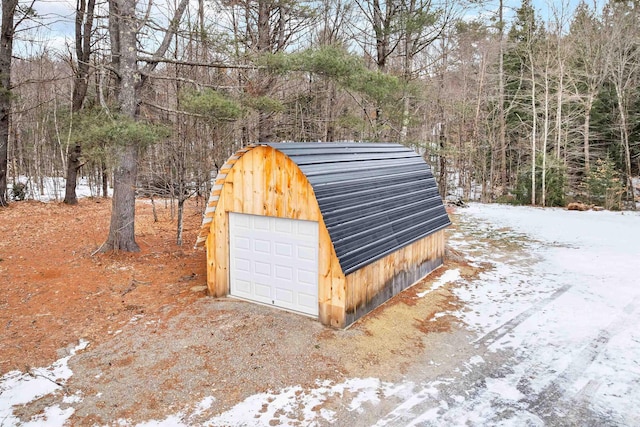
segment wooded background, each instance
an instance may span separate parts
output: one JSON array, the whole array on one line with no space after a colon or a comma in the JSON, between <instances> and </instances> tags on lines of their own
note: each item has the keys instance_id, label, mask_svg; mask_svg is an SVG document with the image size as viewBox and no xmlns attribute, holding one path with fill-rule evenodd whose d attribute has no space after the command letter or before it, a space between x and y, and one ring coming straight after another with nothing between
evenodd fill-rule
<instances>
[{"instance_id":1,"label":"wooded background","mask_svg":"<svg viewBox=\"0 0 640 427\"><path fill-rule=\"evenodd\" d=\"M448 0L332 0L310 1L276 0L170 0L158 3L129 0L78 0L70 25L75 25L75 36L62 48L47 41L51 17L37 15L37 1L3 0L0 66L0 205L7 204L21 184L36 186L45 177L69 177L65 202L75 203L75 173L87 178L99 196L114 182L118 207L132 206L134 194L116 190L118 184L137 189L137 194L172 196L180 203L193 194L206 195L218 168L237 148L260 141L396 141L417 149L433 167L443 196L458 190L463 198L550 206L578 200L611 208L635 208L632 179L640 170L640 1L613 1L597 7L583 2L574 9L555 1L546 6L544 17L526 0L515 11L502 4Z\"/></svg>"}]
</instances>

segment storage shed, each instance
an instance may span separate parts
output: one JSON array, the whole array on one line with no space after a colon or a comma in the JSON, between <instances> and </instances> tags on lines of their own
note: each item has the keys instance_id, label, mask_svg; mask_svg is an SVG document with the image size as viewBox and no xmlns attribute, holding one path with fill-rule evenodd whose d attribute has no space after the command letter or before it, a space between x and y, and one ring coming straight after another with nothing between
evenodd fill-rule
<instances>
[{"instance_id":1,"label":"storage shed","mask_svg":"<svg viewBox=\"0 0 640 427\"><path fill-rule=\"evenodd\" d=\"M207 251L207 281L210 294L217 297L229 295L317 317L324 324L339 328L345 327L425 276L442 264L445 244L443 230L450 222L429 166L417 153L399 144L381 143L269 143L248 146L231 157L219 171L206 209L197 245L205 244Z\"/></svg>"}]
</instances>

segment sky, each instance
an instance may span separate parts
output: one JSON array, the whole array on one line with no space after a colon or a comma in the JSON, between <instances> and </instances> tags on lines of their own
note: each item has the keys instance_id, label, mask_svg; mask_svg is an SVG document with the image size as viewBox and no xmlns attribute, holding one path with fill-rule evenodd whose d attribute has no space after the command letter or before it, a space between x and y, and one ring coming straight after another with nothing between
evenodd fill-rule
<instances>
[{"instance_id":1,"label":"sky","mask_svg":"<svg viewBox=\"0 0 640 427\"><path fill-rule=\"evenodd\" d=\"M45 23L45 28L34 29L32 25L26 23L22 25L23 30L17 34L16 54L20 56L36 55L44 49L53 50L66 54L69 50L69 46L73 47L74 27L75 1L69 0L36 0L34 6L35 10ZM563 0L559 1L547 0L533 0L534 7L543 19L551 19L561 11L564 15L564 26L568 27L568 20L581 0ZM465 14L467 20L479 16L487 16L495 15L499 4L499 0L481 1L479 6L469 8ZM518 0L505 0L505 19L510 20L522 3ZM588 0L590 5L594 1L600 10L604 0ZM31 27L29 31L24 31L24 27ZM24 4L30 4L24 0L20 0Z\"/></svg>"},{"instance_id":2,"label":"sky","mask_svg":"<svg viewBox=\"0 0 640 427\"><path fill-rule=\"evenodd\" d=\"M562 0L558 1L548 0L532 0L533 7L540 18L546 21L553 21L560 18L565 28L568 28L568 24L575 9L580 4L581 0ZM497 16L499 4L499 0L491 0L489 1L480 1L480 6L469 8L466 15L468 20L476 16L480 15L489 16ZM519 0L504 0L504 19L508 21L514 18L516 10L521 6L522 2ZM591 8L595 8L601 10L605 0L584 0Z\"/></svg>"}]
</instances>

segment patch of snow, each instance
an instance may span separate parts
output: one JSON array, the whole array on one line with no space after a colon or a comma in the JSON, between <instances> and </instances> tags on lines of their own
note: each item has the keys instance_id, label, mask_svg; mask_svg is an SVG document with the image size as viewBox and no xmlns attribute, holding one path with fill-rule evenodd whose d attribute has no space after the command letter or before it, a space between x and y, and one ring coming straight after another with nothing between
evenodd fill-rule
<instances>
[{"instance_id":1,"label":"patch of snow","mask_svg":"<svg viewBox=\"0 0 640 427\"><path fill-rule=\"evenodd\" d=\"M497 394L500 398L508 400L517 401L525 397L515 386L508 383L503 379L491 378L486 378L485 382L487 390L492 393Z\"/></svg>"},{"instance_id":2,"label":"patch of snow","mask_svg":"<svg viewBox=\"0 0 640 427\"><path fill-rule=\"evenodd\" d=\"M44 202L57 201L62 201L64 198L66 182L66 178L60 177L44 177L41 181L25 176L20 176L15 181L27 185L26 190L26 199L31 200L35 200ZM101 192L101 183L97 184L93 184L85 177L79 177L76 187L76 195L78 198L95 197ZM7 183L8 191L8 195L12 195L13 182ZM108 195L112 196L113 192L113 188L108 188Z\"/></svg>"},{"instance_id":3,"label":"patch of snow","mask_svg":"<svg viewBox=\"0 0 640 427\"><path fill-rule=\"evenodd\" d=\"M3 425L39 426L45 424L49 426L62 426L65 422L74 412L73 408L62 409L56 405L46 408L43 414L35 417L27 423L22 423L14 414L14 406L27 404L47 395L51 394L62 388L64 384L73 374L68 365L69 359L79 351L84 349L89 345L88 341L80 340L79 344L69 351L69 355L58 360L48 367L44 368L35 368L27 373L16 371L11 371L0 377L0 419Z\"/></svg>"},{"instance_id":4,"label":"patch of snow","mask_svg":"<svg viewBox=\"0 0 640 427\"><path fill-rule=\"evenodd\" d=\"M447 283L454 282L460 279L461 275L459 269L451 269L443 273L437 281L433 283L431 287L427 290L416 294L420 298L425 296L431 292L447 284Z\"/></svg>"},{"instance_id":5,"label":"patch of snow","mask_svg":"<svg viewBox=\"0 0 640 427\"><path fill-rule=\"evenodd\" d=\"M539 426L554 424L640 425L640 413L630 409L629 404L640 400L640 332L634 325L640 324L640 289L637 285L637 261L640 257L640 214L633 212L572 212L563 210L472 204L470 208L460 211L461 220L457 231L450 233L449 243L467 257L471 264L484 268L478 279L470 280L460 279L454 291L465 307L453 313L475 334L470 343L477 353L450 372L460 371L460 377L437 385L432 380L416 386L432 393L419 393L398 406L379 421L378 426L417 425L458 425Z\"/></svg>"},{"instance_id":6,"label":"patch of snow","mask_svg":"<svg viewBox=\"0 0 640 427\"><path fill-rule=\"evenodd\" d=\"M59 426L63 426L75 411L72 407L63 410L57 404L44 409L44 413L36 416L27 422L19 424L22 427L40 427L45 426L50 427Z\"/></svg>"},{"instance_id":7,"label":"patch of snow","mask_svg":"<svg viewBox=\"0 0 640 427\"><path fill-rule=\"evenodd\" d=\"M512 354L494 367L466 363L466 378L475 378L486 371L484 386L466 384L470 398L461 403L452 398L448 410L443 410L435 398L426 398L399 418L387 417L387 421L425 419L438 425L470 423L476 425L543 425L573 413L578 424L587 420L606 425L640 425L640 413L629 409L629 402L640 402L640 330L633 325L640 324L640 289L637 285L637 261L640 257L640 214L633 212L577 212L563 210L473 204L462 212L461 231L450 234L450 245L464 253L476 265L490 266L475 280L464 283L454 290L466 308L453 313L478 334L473 342L483 358L499 359L499 354ZM510 245L519 245L521 254L514 258ZM447 386L446 391L466 386L459 383ZM435 408L439 408L437 422L432 418ZM382 425L397 425L391 421Z\"/></svg>"},{"instance_id":8,"label":"patch of snow","mask_svg":"<svg viewBox=\"0 0 640 427\"><path fill-rule=\"evenodd\" d=\"M78 403L82 401L82 394L79 390L76 394L70 395L65 395L63 398L63 403L70 404L74 403Z\"/></svg>"},{"instance_id":9,"label":"patch of snow","mask_svg":"<svg viewBox=\"0 0 640 427\"><path fill-rule=\"evenodd\" d=\"M485 363L485 360L479 355L475 355L468 360L468 364L472 365L476 365L480 364Z\"/></svg>"},{"instance_id":10,"label":"patch of snow","mask_svg":"<svg viewBox=\"0 0 640 427\"><path fill-rule=\"evenodd\" d=\"M197 416L203 413L209 409L210 409L212 405L215 401L215 397L211 396L208 396L199 402L194 412L193 416Z\"/></svg>"},{"instance_id":11,"label":"patch of snow","mask_svg":"<svg viewBox=\"0 0 640 427\"><path fill-rule=\"evenodd\" d=\"M320 421L330 423L334 421L335 411L325 408L314 410L333 397L344 398L346 391L352 397L350 403L343 402L349 411L362 412L362 406L366 403L376 404L380 401L379 394L385 395L399 393L399 389L394 389L374 378L361 379L355 378L341 383L333 384L328 381L319 382L317 388L306 390L299 386L288 387L278 392L262 393L251 396L227 411L208 420L204 425L211 426L241 425L254 426L269 425L270 421L276 419L285 424L295 421L304 420L302 424Z\"/></svg>"},{"instance_id":12,"label":"patch of snow","mask_svg":"<svg viewBox=\"0 0 640 427\"><path fill-rule=\"evenodd\" d=\"M433 315L433 316L430 320L431 322L435 322L436 321L440 318L445 316L449 313L445 312L438 312Z\"/></svg>"},{"instance_id":13,"label":"patch of snow","mask_svg":"<svg viewBox=\"0 0 640 427\"><path fill-rule=\"evenodd\" d=\"M327 380L317 382L315 388L306 389L298 385L289 387L275 392L269 392L253 395L226 411L199 422L198 425L209 426L268 426L277 421L280 425L315 425L336 422L336 411L327 406L338 404L349 412L363 413L365 405L376 405L384 398L396 397L409 400L413 394L414 383L395 384L382 382L375 378L352 378L338 384ZM150 420L135 425L139 427L186 427L192 425L190 421L197 417L202 417L211 407L215 400L214 396L207 396L197 404L193 411L182 411L172 415L163 420ZM116 423L121 426L132 426L131 421L121 418Z\"/></svg>"}]
</instances>

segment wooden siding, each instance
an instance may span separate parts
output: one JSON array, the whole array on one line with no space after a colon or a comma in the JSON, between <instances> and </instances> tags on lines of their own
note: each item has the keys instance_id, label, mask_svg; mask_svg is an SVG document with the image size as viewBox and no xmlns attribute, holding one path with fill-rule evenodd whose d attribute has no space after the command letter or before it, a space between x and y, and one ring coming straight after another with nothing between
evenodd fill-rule
<instances>
[{"instance_id":1,"label":"wooden siding","mask_svg":"<svg viewBox=\"0 0 640 427\"><path fill-rule=\"evenodd\" d=\"M233 212L314 221L319 222L318 275L318 288L319 320L324 324L339 328L346 327L364 315L422 278L442 264L445 244L443 229L412 243L387 256L348 275L344 275L325 224L311 184L297 165L283 153L269 146L251 146L239 151L225 163L217 176L206 211L198 243L206 242L207 251L207 278L209 291L212 296L219 297L229 295L229 235L228 212Z\"/></svg>"},{"instance_id":2,"label":"wooden siding","mask_svg":"<svg viewBox=\"0 0 640 427\"><path fill-rule=\"evenodd\" d=\"M443 263L445 243L443 229L401 249L346 276L346 283L347 295L345 320L348 325L421 279Z\"/></svg>"},{"instance_id":3,"label":"wooden siding","mask_svg":"<svg viewBox=\"0 0 640 427\"><path fill-rule=\"evenodd\" d=\"M345 313L345 277L341 269L312 188L307 179L295 163L282 153L268 146L256 146L239 155L229 167L220 170L226 174L220 184L218 200L211 200L216 204L210 212L211 219L209 232L200 235L206 236L208 285L210 294L217 297L229 294L229 253L228 212L232 211L240 213L315 221L319 223L319 275L318 279L319 319L322 323L336 327L344 327L346 322Z\"/></svg>"}]
</instances>

